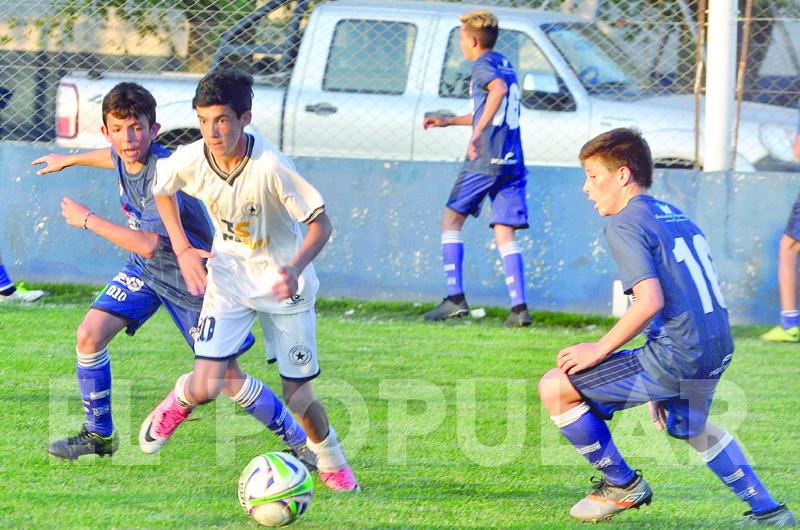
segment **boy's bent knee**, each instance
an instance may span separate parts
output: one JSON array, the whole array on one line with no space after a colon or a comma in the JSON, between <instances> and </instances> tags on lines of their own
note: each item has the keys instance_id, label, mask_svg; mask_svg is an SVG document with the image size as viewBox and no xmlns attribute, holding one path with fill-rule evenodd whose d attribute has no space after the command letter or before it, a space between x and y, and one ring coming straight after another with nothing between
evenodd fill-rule
<instances>
[{"instance_id":1,"label":"boy's bent knee","mask_svg":"<svg viewBox=\"0 0 800 530\"><path fill-rule=\"evenodd\" d=\"M76 338L77 348L79 352L87 354L98 352L104 348L107 344L107 342L100 331L100 330L93 326L82 323L78 328L76 332Z\"/></svg>"},{"instance_id":2,"label":"boy's bent knee","mask_svg":"<svg viewBox=\"0 0 800 530\"><path fill-rule=\"evenodd\" d=\"M559 368L555 368L548 371L540 380L538 384L538 391L541 401L551 414L556 414L566 406L574 404L581 401L580 395L574 387L567 376Z\"/></svg>"}]
</instances>

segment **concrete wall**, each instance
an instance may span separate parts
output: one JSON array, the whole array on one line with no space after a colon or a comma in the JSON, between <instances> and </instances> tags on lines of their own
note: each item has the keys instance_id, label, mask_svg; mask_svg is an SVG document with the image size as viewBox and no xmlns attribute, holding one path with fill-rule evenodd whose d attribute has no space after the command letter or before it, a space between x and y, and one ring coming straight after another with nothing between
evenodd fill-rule
<instances>
[{"instance_id":1,"label":"concrete wall","mask_svg":"<svg viewBox=\"0 0 800 530\"><path fill-rule=\"evenodd\" d=\"M322 282L321 296L438 301L445 292L440 256L439 216L460 164L450 163L399 163L361 160L297 159L297 167L323 193L334 225L334 237L315 263ZM98 236L67 226L60 217L59 202L64 194L84 203L103 215L122 222L114 173L107 171L72 168L59 174L38 177L29 161L49 151L47 145L0 143L0 252L13 277L31 280L105 283L123 264L125 254ZM728 307L735 322L771 323L778 315L776 273L777 244L800 183L800 175L709 174L681 171L661 171L656 174L653 194L684 209L705 232L711 245ZM531 229L519 233L526 267L527 292L530 305L537 309L600 313L610 313L611 285L617 273L602 236L604 220L596 215L580 189L584 177L578 168L534 168L528 182ZM488 207L480 218L466 224L465 286L470 304L507 305L507 297L499 258L488 225Z\"/></svg>"}]
</instances>

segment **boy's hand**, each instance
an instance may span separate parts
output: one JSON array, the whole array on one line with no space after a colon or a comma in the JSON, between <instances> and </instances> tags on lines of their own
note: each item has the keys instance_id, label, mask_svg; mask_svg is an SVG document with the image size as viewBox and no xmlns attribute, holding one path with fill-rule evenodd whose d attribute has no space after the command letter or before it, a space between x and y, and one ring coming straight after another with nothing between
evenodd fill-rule
<instances>
[{"instance_id":1,"label":"boy's hand","mask_svg":"<svg viewBox=\"0 0 800 530\"><path fill-rule=\"evenodd\" d=\"M652 402L648 402L648 409L652 420L656 428L659 432L663 431L667 423L666 407L663 402Z\"/></svg>"},{"instance_id":2,"label":"boy's hand","mask_svg":"<svg viewBox=\"0 0 800 530\"><path fill-rule=\"evenodd\" d=\"M212 258L214 254L204 250L192 247L187 247L176 254L177 261L188 290L193 296L202 296L205 292L207 272L206 266L204 260Z\"/></svg>"},{"instance_id":3,"label":"boy's hand","mask_svg":"<svg viewBox=\"0 0 800 530\"><path fill-rule=\"evenodd\" d=\"M600 349L598 343L583 343L565 348L560 351L557 356L557 365L566 375L572 375L586 369L593 367L605 358L606 354Z\"/></svg>"},{"instance_id":4,"label":"boy's hand","mask_svg":"<svg viewBox=\"0 0 800 530\"><path fill-rule=\"evenodd\" d=\"M481 132L477 130L474 130L469 142L468 147L467 153L470 160L472 161L476 160L479 155L482 145Z\"/></svg>"},{"instance_id":5,"label":"boy's hand","mask_svg":"<svg viewBox=\"0 0 800 530\"><path fill-rule=\"evenodd\" d=\"M273 295L278 302L292 297L298 291L298 282L299 272L294 266L286 265L278 269L279 279L273 284L272 289Z\"/></svg>"},{"instance_id":6,"label":"boy's hand","mask_svg":"<svg viewBox=\"0 0 800 530\"><path fill-rule=\"evenodd\" d=\"M67 223L71 226L79 228L83 228L86 217L92 210L66 196L62 198L61 205L61 213Z\"/></svg>"},{"instance_id":7,"label":"boy's hand","mask_svg":"<svg viewBox=\"0 0 800 530\"><path fill-rule=\"evenodd\" d=\"M36 174L39 175L43 175L48 173L57 172L63 170L70 165L67 163L68 155L66 155L55 153L50 153L50 154L42 156L31 162L32 165L45 164L45 167L38 170Z\"/></svg>"},{"instance_id":8,"label":"boy's hand","mask_svg":"<svg viewBox=\"0 0 800 530\"><path fill-rule=\"evenodd\" d=\"M423 128L426 129L437 127L445 127L449 125L447 119L439 116L425 116L423 123Z\"/></svg>"}]
</instances>

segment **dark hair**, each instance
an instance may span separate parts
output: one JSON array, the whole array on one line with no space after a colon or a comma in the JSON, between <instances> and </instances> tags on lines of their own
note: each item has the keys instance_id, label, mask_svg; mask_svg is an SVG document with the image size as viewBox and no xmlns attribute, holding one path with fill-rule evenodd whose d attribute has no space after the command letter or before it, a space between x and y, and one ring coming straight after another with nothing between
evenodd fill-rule
<instances>
[{"instance_id":1,"label":"dark hair","mask_svg":"<svg viewBox=\"0 0 800 530\"><path fill-rule=\"evenodd\" d=\"M116 85L104 96L102 103L102 122L105 126L108 113L118 119L137 118L144 115L148 120L148 126L152 127L156 122L156 101L150 92L139 84L130 82L124 82Z\"/></svg>"},{"instance_id":2,"label":"dark hair","mask_svg":"<svg viewBox=\"0 0 800 530\"><path fill-rule=\"evenodd\" d=\"M494 48L496 42L498 37L499 28L498 20L495 15L486 10L480 9L477 9L464 13L460 16L460 20L467 34L476 39L481 48L490 50Z\"/></svg>"},{"instance_id":3,"label":"dark hair","mask_svg":"<svg viewBox=\"0 0 800 530\"><path fill-rule=\"evenodd\" d=\"M644 188L649 188L652 184L653 165L651 152L649 146L639 131L627 128L617 128L601 134L587 142L581 149L579 158L582 163L592 157L599 157L607 168L613 171L624 166L629 167L635 183Z\"/></svg>"},{"instance_id":4,"label":"dark hair","mask_svg":"<svg viewBox=\"0 0 800 530\"><path fill-rule=\"evenodd\" d=\"M253 78L248 74L238 71L216 69L205 75L198 84L192 103L193 108L217 105L226 105L232 108L238 117L252 109L253 89Z\"/></svg>"}]
</instances>

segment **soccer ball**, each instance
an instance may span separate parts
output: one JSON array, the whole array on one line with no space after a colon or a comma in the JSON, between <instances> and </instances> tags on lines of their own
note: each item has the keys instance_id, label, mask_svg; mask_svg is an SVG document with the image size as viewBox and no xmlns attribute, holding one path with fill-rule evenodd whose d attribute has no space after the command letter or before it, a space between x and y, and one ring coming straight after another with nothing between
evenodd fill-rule
<instances>
[{"instance_id":1,"label":"soccer ball","mask_svg":"<svg viewBox=\"0 0 800 530\"><path fill-rule=\"evenodd\" d=\"M241 472L238 487L238 495L241 507L257 522L266 527L278 527L287 525L298 519L309 507L313 494L313 484L310 474L304 465L294 456L281 452L273 452L255 456Z\"/></svg>"}]
</instances>

